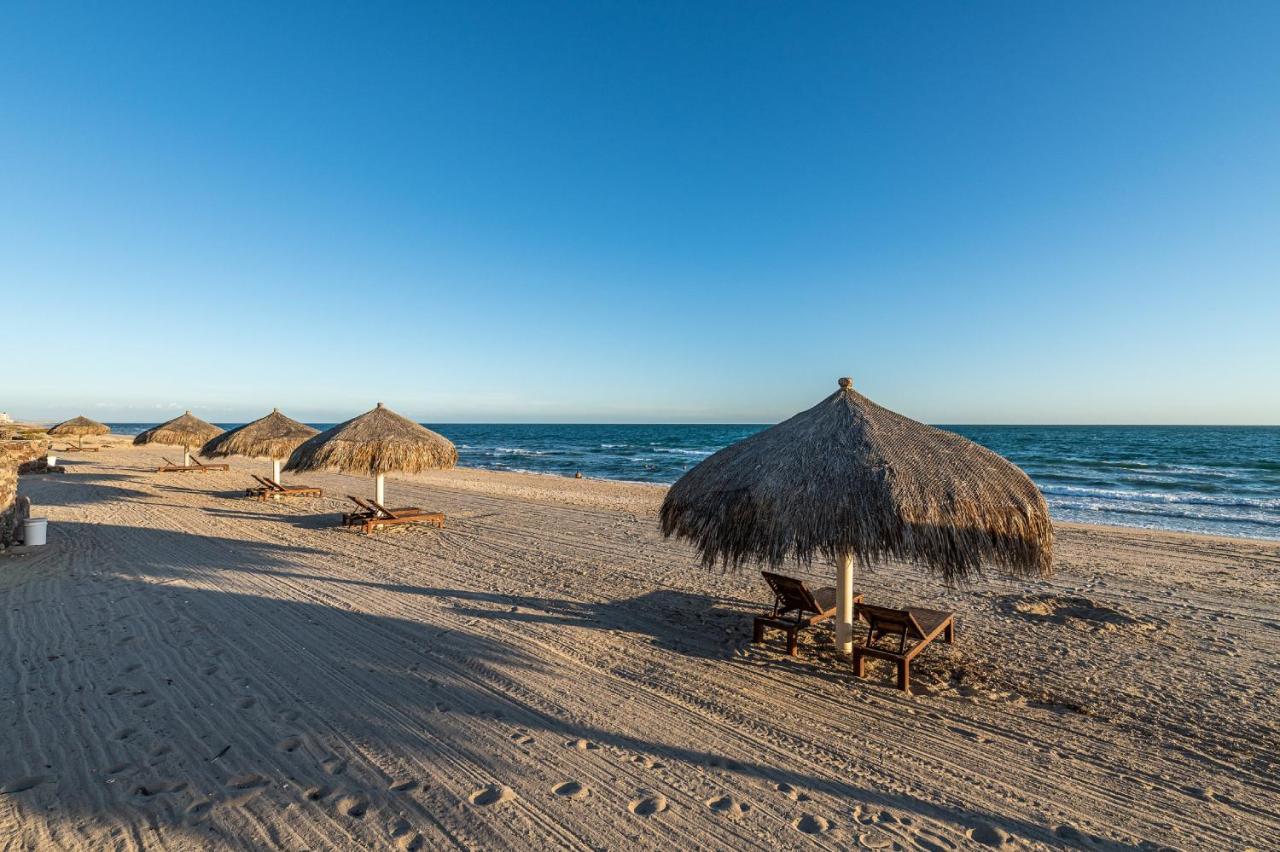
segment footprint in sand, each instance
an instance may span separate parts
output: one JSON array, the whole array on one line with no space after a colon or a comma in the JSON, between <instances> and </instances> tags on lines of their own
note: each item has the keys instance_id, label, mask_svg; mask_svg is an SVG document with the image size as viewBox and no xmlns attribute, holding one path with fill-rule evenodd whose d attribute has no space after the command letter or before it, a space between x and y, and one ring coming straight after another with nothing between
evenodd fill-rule
<instances>
[{"instance_id":1,"label":"footprint in sand","mask_svg":"<svg viewBox=\"0 0 1280 852\"><path fill-rule=\"evenodd\" d=\"M109 767L104 771L109 775L115 775L124 773L133 769L133 764L128 762L120 762Z\"/></svg>"},{"instance_id":2,"label":"footprint in sand","mask_svg":"<svg viewBox=\"0 0 1280 852\"><path fill-rule=\"evenodd\" d=\"M533 737L524 732L516 732L511 735L511 739L518 745L530 745L535 741Z\"/></svg>"},{"instance_id":3,"label":"footprint in sand","mask_svg":"<svg viewBox=\"0 0 1280 852\"><path fill-rule=\"evenodd\" d=\"M516 798L514 791L504 785L490 784L473 791L467 798L474 805L484 807L496 805L510 801Z\"/></svg>"},{"instance_id":4,"label":"footprint in sand","mask_svg":"<svg viewBox=\"0 0 1280 852\"><path fill-rule=\"evenodd\" d=\"M192 819L197 819L205 815L212 809L214 802L210 799L201 799L193 802L187 807L185 812L188 817Z\"/></svg>"},{"instance_id":5,"label":"footprint in sand","mask_svg":"<svg viewBox=\"0 0 1280 852\"><path fill-rule=\"evenodd\" d=\"M877 830L872 830L858 835L859 846L869 849L886 849L894 846L894 841L892 837L885 833Z\"/></svg>"},{"instance_id":6,"label":"footprint in sand","mask_svg":"<svg viewBox=\"0 0 1280 852\"><path fill-rule=\"evenodd\" d=\"M599 745L582 738L565 741L566 747L581 750L595 750L599 749Z\"/></svg>"},{"instance_id":7,"label":"footprint in sand","mask_svg":"<svg viewBox=\"0 0 1280 852\"><path fill-rule=\"evenodd\" d=\"M410 823L402 817L398 817L388 825L388 832L398 848L407 852L413 852L422 848L423 842L421 835L414 832Z\"/></svg>"},{"instance_id":8,"label":"footprint in sand","mask_svg":"<svg viewBox=\"0 0 1280 852\"><path fill-rule=\"evenodd\" d=\"M830 821L820 816L809 814L805 814L792 822L792 826L799 831L806 834L814 835L826 833L831 830L832 826Z\"/></svg>"},{"instance_id":9,"label":"footprint in sand","mask_svg":"<svg viewBox=\"0 0 1280 852\"><path fill-rule=\"evenodd\" d=\"M362 818L367 812L369 805L369 800L365 797L361 795L347 795L338 800L337 807L339 812L357 819Z\"/></svg>"},{"instance_id":10,"label":"footprint in sand","mask_svg":"<svg viewBox=\"0 0 1280 852\"><path fill-rule=\"evenodd\" d=\"M1009 834L999 827L986 823L980 823L967 833L969 838L979 844L995 848L1002 848L1012 840Z\"/></svg>"},{"instance_id":11,"label":"footprint in sand","mask_svg":"<svg viewBox=\"0 0 1280 852\"><path fill-rule=\"evenodd\" d=\"M749 804L738 800L730 796L719 796L707 800L705 804L714 813L732 818L740 817L752 808Z\"/></svg>"},{"instance_id":12,"label":"footprint in sand","mask_svg":"<svg viewBox=\"0 0 1280 852\"><path fill-rule=\"evenodd\" d=\"M279 715L280 720L288 722L296 721L300 715L298 711L290 709L280 712Z\"/></svg>"},{"instance_id":13,"label":"footprint in sand","mask_svg":"<svg viewBox=\"0 0 1280 852\"><path fill-rule=\"evenodd\" d=\"M552 788L552 792L557 796L575 800L583 800L589 796L590 792L588 787L576 781L566 781L556 785Z\"/></svg>"},{"instance_id":14,"label":"footprint in sand","mask_svg":"<svg viewBox=\"0 0 1280 852\"><path fill-rule=\"evenodd\" d=\"M326 797L331 793L331 789L322 785L316 785L308 788L303 794L305 799L309 801L318 801Z\"/></svg>"},{"instance_id":15,"label":"footprint in sand","mask_svg":"<svg viewBox=\"0 0 1280 852\"><path fill-rule=\"evenodd\" d=\"M403 779L405 780L394 781L389 785L389 789L394 792L407 792L412 790L416 787L418 782L413 779Z\"/></svg>"},{"instance_id":16,"label":"footprint in sand","mask_svg":"<svg viewBox=\"0 0 1280 852\"><path fill-rule=\"evenodd\" d=\"M126 740L133 736L137 732L135 728L126 727L117 730L112 734L112 738L121 741Z\"/></svg>"},{"instance_id":17,"label":"footprint in sand","mask_svg":"<svg viewBox=\"0 0 1280 852\"><path fill-rule=\"evenodd\" d=\"M0 785L0 794L20 793L52 780L52 777L47 775L31 775L29 776L20 776L9 780Z\"/></svg>"},{"instance_id":18,"label":"footprint in sand","mask_svg":"<svg viewBox=\"0 0 1280 852\"><path fill-rule=\"evenodd\" d=\"M134 795L142 797L150 797L167 793L180 792L188 787L186 782L174 780L159 780L135 786L133 790Z\"/></svg>"},{"instance_id":19,"label":"footprint in sand","mask_svg":"<svg viewBox=\"0 0 1280 852\"><path fill-rule=\"evenodd\" d=\"M277 743L276 749L288 753L292 753L303 745L303 739L299 736L291 736Z\"/></svg>"},{"instance_id":20,"label":"footprint in sand","mask_svg":"<svg viewBox=\"0 0 1280 852\"><path fill-rule=\"evenodd\" d=\"M329 775L337 775L344 772L347 765L345 760L334 755L331 755L319 761L321 766Z\"/></svg>"},{"instance_id":21,"label":"footprint in sand","mask_svg":"<svg viewBox=\"0 0 1280 852\"><path fill-rule=\"evenodd\" d=\"M243 773L232 776L227 782L226 786L239 790L245 790L259 787L265 785L267 782L266 778L259 774L255 773Z\"/></svg>"},{"instance_id":22,"label":"footprint in sand","mask_svg":"<svg viewBox=\"0 0 1280 852\"><path fill-rule=\"evenodd\" d=\"M256 698L249 696L240 698L236 702L236 706L241 709L248 709L252 707L256 704Z\"/></svg>"},{"instance_id":23,"label":"footprint in sand","mask_svg":"<svg viewBox=\"0 0 1280 852\"><path fill-rule=\"evenodd\" d=\"M793 786L787 783L778 783L775 788L781 794L794 801L801 802L810 801L810 797Z\"/></svg>"},{"instance_id":24,"label":"footprint in sand","mask_svg":"<svg viewBox=\"0 0 1280 852\"><path fill-rule=\"evenodd\" d=\"M661 793L649 796L643 796L633 800L628 804L628 809L632 814L643 817L650 817L668 810L669 805L668 800Z\"/></svg>"},{"instance_id":25,"label":"footprint in sand","mask_svg":"<svg viewBox=\"0 0 1280 852\"><path fill-rule=\"evenodd\" d=\"M201 671L202 675L206 676L210 676L216 674L219 670L219 666L215 664L211 664L204 667Z\"/></svg>"}]
</instances>

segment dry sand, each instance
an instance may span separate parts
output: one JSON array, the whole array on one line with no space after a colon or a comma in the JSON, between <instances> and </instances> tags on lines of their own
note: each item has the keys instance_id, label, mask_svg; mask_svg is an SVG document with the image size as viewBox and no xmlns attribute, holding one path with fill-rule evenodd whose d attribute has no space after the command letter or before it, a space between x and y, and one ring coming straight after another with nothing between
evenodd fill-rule
<instances>
[{"instance_id":1,"label":"dry sand","mask_svg":"<svg viewBox=\"0 0 1280 852\"><path fill-rule=\"evenodd\" d=\"M898 693L885 666L856 682L825 634L805 640L798 661L782 655L780 639L752 647L749 620L765 599L756 575L703 571L683 544L663 541L654 523L661 488L465 471L388 481L390 500L446 511L448 529L403 528L367 537L333 526L344 493L367 493L368 482L335 475L306 476L330 496L263 504L238 495L268 464L233 458L230 474L149 473L163 450L120 446L66 457L68 474L24 477L21 488L52 521L47 549L0 559L4 667L0 677L0 834L6 849L377 848L965 848L981 843L1020 847L1276 849L1280 830L1280 544L1082 527L1060 528L1057 578L1028 585L992 579L949 592L910 567L878 569L861 586L869 601L950 608L958 612L958 644L929 649L916 667L916 696Z\"/></svg>"}]
</instances>

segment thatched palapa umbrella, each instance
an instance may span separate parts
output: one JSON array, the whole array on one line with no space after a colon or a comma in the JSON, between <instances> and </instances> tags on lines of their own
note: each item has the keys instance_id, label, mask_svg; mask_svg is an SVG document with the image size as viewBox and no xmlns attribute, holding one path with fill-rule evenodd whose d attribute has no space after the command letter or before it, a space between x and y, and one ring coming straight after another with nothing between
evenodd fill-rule
<instances>
[{"instance_id":1,"label":"thatched palapa umbrella","mask_svg":"<svg viewBox=\"0 0 1280 852\"><path fill-rule=\"evenodd\" d=\"M954 433L930 427L879 406L852 389L851 379L841 378L839 390L810 409L717 452L690 470L669 489L660 516L663 534L687 537L700 547L704 563L738 564L756 558L776 567L789 560L807 563L819 555L837 564L837 644L845 653L852 649L852 564L855 557L864 567L892 560L922 563L951 583L993 565L1017 576L1042 576L1050 573L1053 534L1044 498L1026 474L1002 457Z\"/></svg>"},{"instance_id":2,"label":"thatched palapa umbrella","mask_svg":"<svg viewBox=\"0 0 1280 852\"><path fill-rule=\"evenodd\" d=\"M182 415L143 432L135 437L133 443L137 445L155 443L184 447L184 465L190 465L190 447L194 446L199 447L213 437L222 433L222 429L196 417L189 410Z\"/></svg>"},{"instance_id":3,"label":"thatched palapa umbrella","mask_svg":"<svg viewBox=\"0 0 1280 852\"><path fill-rule=\"evenodd\" d=\"M87 435L96 436L107 434L111 431L109 427L101 423L82 416L79 416L55 425L48 430L49 435L59 437L78 436L78 446L83 449L83 437Z\"/></svg>"},{"instance_id":4,"label":"thatched palapa umbrella","mask_svg":"<svg viewBox=\"0 0 1280 852\"><path fill-rule=\"evenodd\" d=\"M457 462L457 450L448 439L391 411L379 403L374 409L314 436L296 448L287 461L284 470L293 471L332 469L347 473L375 476L375 501L384 505L384 473L416 473L428 470L452 468Z\"/></svg>"},{"instance_id":5,"label":"thatched palapa umbrella","mask_svg":"<svg viewBox=\"0 0 1280 852\"><path fill-rule=\"evenodd\" d=\"M255 421L222 433L212 438L203 445L200 454L210 458L237 455L256 458L269 458L273 462L273 482L280 484L281 464L302 442L317 434L318 430L290 418L273 409L271 413Z\"/></svg>"}]
</instances>

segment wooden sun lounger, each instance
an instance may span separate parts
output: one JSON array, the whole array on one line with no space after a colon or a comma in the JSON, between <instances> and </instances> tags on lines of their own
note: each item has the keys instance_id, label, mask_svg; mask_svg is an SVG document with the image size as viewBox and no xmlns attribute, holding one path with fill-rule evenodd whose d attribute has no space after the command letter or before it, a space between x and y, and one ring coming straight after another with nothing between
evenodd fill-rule
<instances>
[{"instance_id":1,"label":"wooden sun lounger","mask_svg":"<svg viewBox=\"0 0 1280 852\"><path fill-rule=\"evenodd\" d=\"M259 482L261 486L246 489L246 496L252 496L263 501L280 497L291 496L306 496L323 497L322 488L296 485L283 485L272 480L251 473L252 478Z\"/></svg>"},{"instance_id":2,"label":"wooden sun lounger","mask_svg":"<svg viewBox=\"0 0 1280 852\"><path fill-rule=\"evenodd\" d=\"M359 511L343 514L343 526L361 526L364 533L369 534L377 527L397 524L421 522L443 528L445 520L444 515L438 512L427 512L417 507L399 507L389 509L372 500L365 500L348 494L349 499L360 507Z\"/></svg>"},{"instance_id":3,"label":"wooden sun lounger","mask_svg":"<svg viewBox=\"0 0 1280 852\"><path fill-rule=\"evenodd\" d=\"M766 630L770 628L786 631L788 653L792 656L798 656L798 636L801 631L834 617L836 612L836 590L833 586L810 590L802 580L766 571L761 573L774 595L774 604L770 614L755 617L753 625L753 643L763 643ZM862 595L854 595L854 605L862 601Z\"/></svg>"},{"instance_id":4,"label":"wooden sun lounger","mask_svg":"<svg viewBox=\"0 0 1280 852\"><path fill-rule=\"evenodd\" d=\"M206 465L199 462L196 458L192 457L193 465L179 465L175 464L168 459L162 456L162 460L167 464L157 467L157 472L196 472L229 471L229 464L212 464Z\"/></svg>"},{"instance_id":5,"label":"wooden sun lounger","mask_svg":"<svg viewBox=\"0 0 1280 852\"><path fill-rule=\"evenodd\" d=\"M857 677L865 677L865 657L872 657L896 662L898 674L898 688L904 691L910 690L910 662L940 635L949 644L954 642L954 613L922 608L896 609L860 604L857 608L858 616L867 622L869 628L865 643L854 647L854 672ZM874 645L880 638L895 636L899 638L897 650ZM914 640L914 644L908 649L908 639Z\"/></svg>"}]
</instances>

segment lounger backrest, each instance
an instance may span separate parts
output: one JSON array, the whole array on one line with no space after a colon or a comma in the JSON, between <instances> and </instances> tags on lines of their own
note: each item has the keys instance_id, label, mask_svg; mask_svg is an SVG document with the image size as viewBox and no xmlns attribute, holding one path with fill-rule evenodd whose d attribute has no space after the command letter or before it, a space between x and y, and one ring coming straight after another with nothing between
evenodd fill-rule
<instances>
[{"instance_id":1,"label":"lounger backrest","mask_svg":"<svg viewBox=\"0 0 1280 852\"><path fill-rule=\"evenodd\" d=\"M374 508L368 504L362 499L352 495L347 495L349 500L353 502L362 510L366 512L375 513Z\"/></svg>"},{"instance_id":2,"label":"lounger backrest","mask_svg":"<svg viewBox=\"0 0 1280 852\"><path fill-rule=\"evenodd\" d=\"M173 467L177 466L167 458L162 456L162 460L164 461L167 466Z\"/></svg>"},{"instance_id":3,"label":"lounger backrest","mask_svg":"<svg viewBox=\"0 0 1280 852\"><path fill-rule=\"evenodd\" d=\"M269 487L267 482L264 478L259 476L255 474L250 474L252 478L264 487Z\"/></svg>"},{"instance_id":4,"label":"lounger backrest","mask_svg":"<svg viewBox=\"0 0 1280 852\"><path fill-rule=\"evenodd\" d=\"M898 633L904 633L908 636L915 639L923 639L925 634L913 615L907 610L901 610L864 604L858 604L857 609L858 615L868 622L873 629L883 629Z\"/></svg>"},{"instance_id":5,"label":"lounger backrest","mask_svg":"<svg viewBox=\"0 0 1280 852\"><path fill-rule=\"evenodd\" d=\"M763 570L762 575L772 590L784 609L796 609L806 612L818 613L822 611L812 594L801 580Z\"/></svg>"},{"instance_id":6,"label":"lounger backrest","mask_svg":"<svg viewBox=\"0 0 1280 852\"><path fill-rule=\"evenodd\" d=\"M393 513L389 511L376 501L371 499L367 501L382 517L390 519L396 517Z\"/></svg>"}]
</instances>

